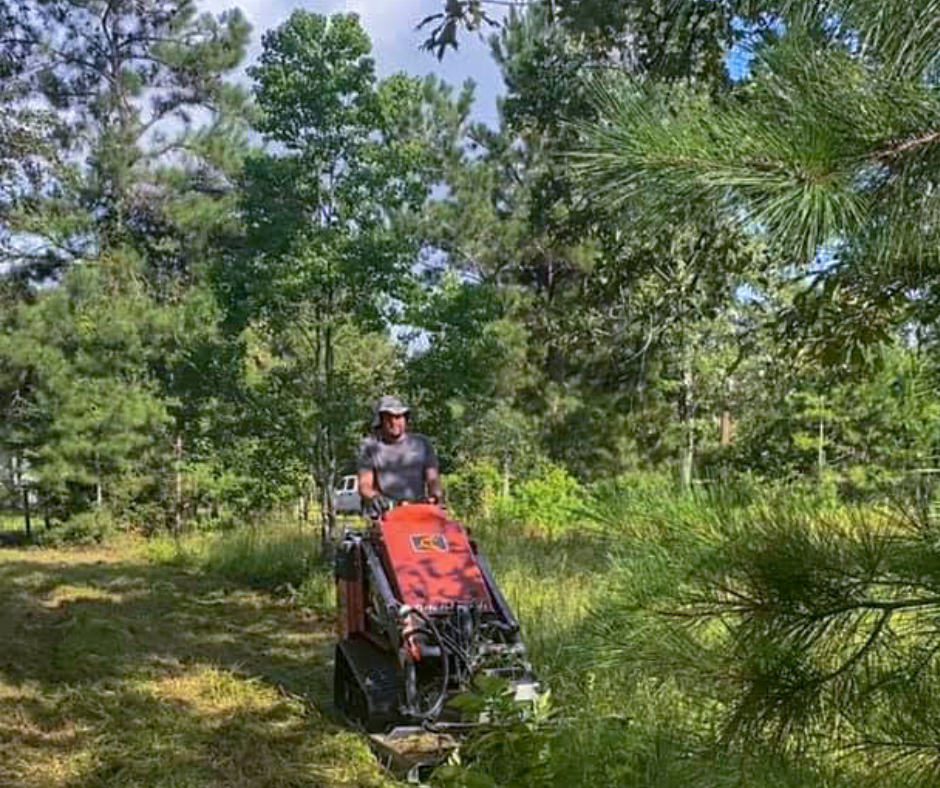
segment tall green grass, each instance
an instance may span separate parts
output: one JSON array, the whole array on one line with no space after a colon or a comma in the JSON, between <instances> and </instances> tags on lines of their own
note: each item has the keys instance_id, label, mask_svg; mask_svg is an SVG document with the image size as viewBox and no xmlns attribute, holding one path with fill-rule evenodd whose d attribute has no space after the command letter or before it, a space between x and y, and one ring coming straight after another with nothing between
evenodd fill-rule
<instances>
[{"instance_id":1,"label":"tall green grass","mask_svg":"<svg viewBox=\"0 0 940 788\"><path fill-rule=\"evenodd\" d=\"M556 500L546 492L543 505L556 507L549 515L525 516L539 507L537 498L516 506L492 506L489 516L470 521L471 534L491 563L498 582L521 621L531 660L551 696L541 716L496 716L461 748L461 761L436 776L439 784L467 786L632 786L658 788L832 788L862 781L857 762L826 758L821 748L779 749L770 736L741 739L729 729L740 684L728 670L730 655L743 648L719 617L673 616L715 601L702 593L703 583L733 565L745 573L752 564L772 573L776 554L795 556L792 571L813 551L832 549L833 560L846 544L865 544L866 535L904 527L885 507L848 508L815 493L745 484L728 487L714 485L685 494L665 478L645 474L599 484L574 496L568 484ZM298 603L329 612L333 603L332 577L315 533L292 524L276 523L232 533L153 543L150 553L159 560L177 562L244 584L291 595Z\"/></svg>"},{"instance_id":2,"label":"tall green grass","mask_svg":"<svg viewBox=\"0 0 940 788\"><path fill-rule=\"evenodd\" d=\"M192 534L177 540L167 537L151 540L148 547L149 558L154 561L192 567L236 583L290 597L299 605L325 612L332 611L335 601L331 568L322 551L319 532L293 521L274 520L234 531Z\"/></svg>"},{"instance_id":3,"label":"tall green grass","mask_svg":"<svg viewBox=\"0 0 940 788\"><path fill-rule=\"evenodd\" d=\"M858 777L824 759L779 754L767 741L750 740L746 746L725 735L730 698L721 693L731 685L709 674L721 666L715 652L734 646L714 621L698 624L670 619L669 610L694 591L695 578L722 566L732 545L750 546L764 523L775 523L784 534L799 523L819 533L856 533L860 512L820 498L813 493L744 485L681 492L666 478L645 474L595 485L564 513L526 523L493 516L475 526L474 533L493 564L497 578L521 620L535 666L552 694L554 710L549 724L535 724L525 715L494 721L465 743L462 766L439 772L440 784L466 786L636 786L654 788L818 788L842 785ZM861 513L867 523L885 515L877 509Z\"/></svg>"}]
</instances>

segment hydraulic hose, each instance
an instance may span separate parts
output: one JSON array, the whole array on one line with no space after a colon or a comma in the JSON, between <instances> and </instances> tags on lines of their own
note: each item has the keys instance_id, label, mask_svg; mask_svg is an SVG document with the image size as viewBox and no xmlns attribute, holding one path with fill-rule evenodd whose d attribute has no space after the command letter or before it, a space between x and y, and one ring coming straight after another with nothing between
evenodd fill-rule
<instances>
[{"instance_id":1,"label":"hydraulic hose","mask_svg":"<svg viewBox=\"0 0 940 788\"><path fill-rule=\"evenodd\" d=\"M415 608L409 608L406 613L414 614L423 621L427 628L422 627L404 631L401 636L404 641L418 634L430 634L435 639L440 650L443 669L443 677L441 691L436 701L426 713L417 708L410 709L412 713L417 717L423 720L430 720L436 718L440 713L446 700L448 686L450 678L450 670L447 655L447 648L444 640L432 619L421 611Z\"/></svg>"}]
</instances>

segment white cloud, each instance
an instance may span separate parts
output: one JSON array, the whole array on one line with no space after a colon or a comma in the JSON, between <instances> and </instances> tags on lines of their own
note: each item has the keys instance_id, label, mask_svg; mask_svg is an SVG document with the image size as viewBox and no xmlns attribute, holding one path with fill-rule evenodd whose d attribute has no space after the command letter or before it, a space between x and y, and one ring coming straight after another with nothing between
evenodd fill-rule
<instances>
[{"instance_id":1,"label":"white cloud","mask_svg":"<svg viewBox=\"0 0 940 788\"><path fill-rule=\"evenodd\" d=\"M439 10L443 4L437 0L382 0L345 0L333 4L332 12L352 12L358 14L377 47L383 44L399 41L403 36L407 36L413 41L417 40L414 27L420 19L434 11L427 12L428 5Z\"/></svg>"},{"instance_id":2,"label":"white cloud","mask_svg":"<svg viewBox=\"0 0 940 788\"><path fill-rule=\"evenodd\" d=\"M373 42L373 54L381 76L400 69L413 74L436 73L456 84L471 76L479 85L478 97L481 102L478 106L487 121L495 116L493 100L501 88L501 80L485 46L470 34L463 34L460 52L447 54L441 64L427 52L420 51L420 44L427 35L427 31L416 31L415 26L425 17L442 11L445 0L199 0L199 9L216 14L239 6L254 29L247 59L249 63L258 58L262 34L285 21L293 10L302 9L323 14L353 12L359 15Z\"/></svg>"}]
</instances>

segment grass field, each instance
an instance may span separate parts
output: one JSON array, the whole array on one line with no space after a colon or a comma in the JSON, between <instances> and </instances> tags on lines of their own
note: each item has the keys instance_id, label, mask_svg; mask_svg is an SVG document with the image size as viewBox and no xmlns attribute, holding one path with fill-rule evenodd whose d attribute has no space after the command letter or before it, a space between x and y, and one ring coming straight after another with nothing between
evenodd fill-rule
<instances>
[{"instance_id":1,"label":"grass field","mask_svg":"<svg viewBox=\"0 0 940 788\"><path fill-rule=\"evenodd\" d=\"M8 788L99 788L125 786L181 788L292 786L379 786L395 784L373 758L362 738L331 717L332 643L332 586L330 572L318 555L315 534L295 527L277 526L183 540L119 541L105 548L74 550L0 550L0 698L0 786ZM604 544L578 537L544 540L495 529L478 533L509 599L522 616L534 661L561 697L582 690L589 677L572 667L568 647L603 588Z\"/></svg>"},{"instance_id":2,"label":"grass field","mask_svg":"<svg viewBox=\"0 0 940 788\"><path fill-rule=\"evenodd\" d=\"M372 757L362 738L330 719L332 621L327 616L184 565L153 561L139 546L126 544L108 549L72 551L0 550L0 784L5 788L227 788L381 786L393 784Z\"/></svg>"},{"instance_id":3,"label":"grass field","mask_svg":"<svg viewBox=\"0 0 940 788\"><path fill-rule=\"evenodd\" d=\"M129 541L94 550L0 550L0 788L174 788L391 786L396 783L375 761L362 737L331 716L333 594L330 568L318 552L318 533L290 522L225 533L195 534L183 540ZM652 629L633 631L633 597L667 597L714 531L716 510L708 502L629 491L586 520L556 533L498 520L476 522L471 532L490 560L500 586L520 618L533 665L550 694L551 725L509 720L510 727L484 729L461 748L463 768L434 775L434 784L454 788L576 786L659 788L832 788L846 781L825 778L812 766L795 765L723 742L718 725L723 699L682 681L687 672L659 664L672 653ZM741 510L750 536L761 507ZM654 661L646 664L628 651L636 645ZM829 522L829 529L851 530L851 520Z\"/></svg>"}]
</instances>

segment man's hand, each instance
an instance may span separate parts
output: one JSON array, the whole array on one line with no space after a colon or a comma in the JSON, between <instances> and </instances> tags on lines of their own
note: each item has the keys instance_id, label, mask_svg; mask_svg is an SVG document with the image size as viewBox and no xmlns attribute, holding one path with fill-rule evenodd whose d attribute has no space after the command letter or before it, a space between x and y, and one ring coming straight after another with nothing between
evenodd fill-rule
<instances>
[{"instance_id":1,"label":"man's hand","mask_svg":"<svg viewBox=\"0 0 940 788\"><path fill-rule=\"evenodd\" d=\"M370 518L376 520L381 519L385 512L389 510L391 506L390 501L381 494L377 493L369 499L366 510Z\"/></svg>"},{"instance_id":2,"label":"man's hand","mask_svg":"<svg viewBox=\"0 0 940 788\"><path fill-rule=\"evenodd\" d=\"M425 480L427 488L427 501L439 505L443 505L443 492L441 482L439 469L435 466L430 466L425 469Z\"/></svg>"}]
</instances>

